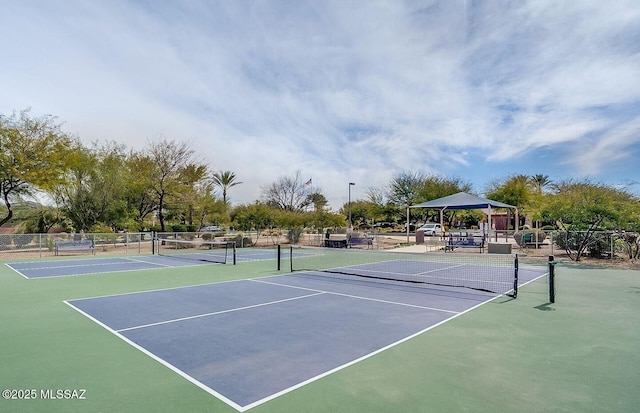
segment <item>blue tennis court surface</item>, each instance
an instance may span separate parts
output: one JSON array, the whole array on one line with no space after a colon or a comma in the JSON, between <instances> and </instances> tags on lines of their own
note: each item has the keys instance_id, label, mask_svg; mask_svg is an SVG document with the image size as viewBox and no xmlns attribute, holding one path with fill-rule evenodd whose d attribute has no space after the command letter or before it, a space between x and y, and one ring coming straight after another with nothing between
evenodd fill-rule
<instances>
[{"instance_id":1,"label":"blue tennis court surface","mask_svg":"<svg viewBox=\"0 0 640 413\"><path fill-rule=\"evenodd\" d=\"M270 277L66 301L69 305L211 394L240 411L244 411L387 349L495 298L497 294L462 288L423 285L418 287L405 282L377 281L329 276L324 273L308 271ZM520 284L527 283L546 274L545 268L520 268Z\"/></svg>"},{"instance_id":2,"label":"blue tennis court surface","mask_svg":"<svg viewBox=\"0 0 640 413\"><path fill-rule=\"evenodd\" d=\"M121 257L86 258L24 262L8 263L7 265L27 279L83 275L90 274L145 270L152 269L185 267L199 265L208 265L213 263L198 259L194 254L185 254L181 255L156 255ZM276 249L238 249L236 255L237 263L261 260L276 260ZM227 261L231 262L232 258L227 256ZM282 251L283 256L289 253L286 251Z\"/></svg>"}]
</instances>

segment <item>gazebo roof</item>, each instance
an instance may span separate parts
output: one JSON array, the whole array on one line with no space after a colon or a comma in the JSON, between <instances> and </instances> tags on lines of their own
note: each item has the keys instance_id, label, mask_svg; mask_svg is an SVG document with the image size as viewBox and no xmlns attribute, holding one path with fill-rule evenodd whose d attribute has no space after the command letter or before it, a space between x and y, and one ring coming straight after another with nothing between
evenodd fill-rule
<instances>
[{"instance_id":1,"label":"gazebo roof","mask_svg":"<svg viewBox=\"0 0 640 413\"><path fill-rule=\"evenodd\" d=\"M425 208L457 210L475 209L494 208L518 208L515 206L483 198L463 192L459 192L459 193L422 203L410 206L410 208Z\"/></svg>"}]
</instances>

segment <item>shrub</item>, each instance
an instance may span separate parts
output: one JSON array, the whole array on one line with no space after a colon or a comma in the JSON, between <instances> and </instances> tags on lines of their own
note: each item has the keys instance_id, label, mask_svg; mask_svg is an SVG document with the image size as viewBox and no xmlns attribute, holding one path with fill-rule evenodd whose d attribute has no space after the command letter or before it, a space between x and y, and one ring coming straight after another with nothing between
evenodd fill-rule
<instances>
[{"instance_id":1,"label":"shrub","mask_svg":"<svg viewBox=\"0 0 640 413\"><path fill-rule=\"evenodd\" d=\"M243 234L239 233L230 241L235 241L236 245L237 248L248 247L252 246L253 244L251 238L243 236Z\"/></svg>"},{"instance_id":2,"label":"shrub","mask_svg":"<svg viewBox=\"0 0 640 413\"><path fill-rule=\"evenodd\" d=\"M17 248L21 248L30 244L32 241L34 237L32 234L18 234L14 235L14 243L16 247Z\"/></svg>"},{"instance_id":3,"label":"shrub","mask_svg":"<svg viewBox=\"0 0 640 413\"><path fill-rule=\"evenodd\" d=\"M611 249L610 241L610 237L609 233L579 231L560 231L554 237L554 241L557 246L565 250L571 256L571 252L578 254L584 254L594 258L599 258L608 257Z\"/></svg>"},{"instance_id":4,"label":"shrub","mask_svg":"<svg viewBox=\"0 0 640 413\"><path fill-rule=\"evenodd\" d=\"M542 243L546 240L547 236L544 231L537 231L528 229L518 232L514 234L514 238L518 245L522 247L530 246L532 244L536 244L536 238L538 245Z\"/></svg>"},{"instance_id":5,"label":"shrub","mask_svg":"<svg viewBox=\"0 0 640 413\"><path fill-rule=\"evenodd\" d=\"M186 225L178 224L174 224L176 225L171 225L171 231L174 232L187 232L187 227Z\"/></svg>"},{"instance_id":6,"label":"shrub","mask_svg":"<svg viewBox=\"0 0 640 413\"><path fill-rule=\"evenodd\" d=\"M194 233L187 232L181 234L180 239L192 241L190 240L194 240L196 236Z\"/></svg>"},{"instance_id":7,"label":"shrub","mask_svg":"<svg viewBox=\"0 0 640 413\"><path fill-rule=\"evenodd\" d=\"M620 238L616 243L616 247L620 247L621 250L627 255L629 259L636 259L640 258L640 237L638 233L634 233L623 233Z\"/></svg>"},{"instance_id":8,"label":"shrub","mask_svg":"<svg viewBox=\"0 0 640 413\"><path fill-rule=\"evenodd\" d=\"M298 243L303 232L303 230L301 229L290 229L288 232L287 237L290 243L294 245L298 244Z\"/></svg>"}]
</instances>

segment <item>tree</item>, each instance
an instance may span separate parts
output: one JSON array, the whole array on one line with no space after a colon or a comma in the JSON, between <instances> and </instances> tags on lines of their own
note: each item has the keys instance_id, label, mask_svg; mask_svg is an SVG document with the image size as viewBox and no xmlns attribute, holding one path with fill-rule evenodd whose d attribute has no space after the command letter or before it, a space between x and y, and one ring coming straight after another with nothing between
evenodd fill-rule
<instances>
[{"instance_id":1,"label":"tree","mask_svg":"<svg viewBox=\"0 0 640 413\"><path fill-rule=\"evenodd\" d=\"M366 192L367 197L367 201L371 203L372 207L371 212L371 217L374 221L387 220L387 212L392 209L389 203L386 199L384 190L380 188L369 187Z\"/></svg>"},{"instance_id":2,"label":"tree","mask_svg":"<svg viewBox=\"0 0 640 413\"><path fill-rule=\"evenodd\" d=\"M374 187L368 187L366 191L366 195L367 195L366 199L370 202L379 206L383 206L386 202L385 193L382 189Z\"/></svg>"},{"instance_id":3,"label":"tree","mask_svg":"<svg viewBox=\"0 0 640 413\"><path fill-rule=\"evenodd\" d=\"M208 168L204 165L198 165L190 163L184 166L180 171L180 180L179 184L181 188L174 197L177 205L174 209L181 212L184 217L182 221L186 222L188 225L193 226L194 220L194 213L198 214L197 211L203 209L209 198L213 196L212 188L208 178Z\"/></svg>"},{"instance_id":4,"label":"tree","mask_svg":"<svg viewBox=\"0 0 640 413\"><path fill-rule=\"evenodd\" d=\"M548 175L538 174L529 177L533 192L530 197L528 208L527 208L531 215L532 219L536 221L536 228L539 228L539 222L542 218L541 213L545 200L545 190L550 187L553 183L549 178Z\"/></svg>"},{"instance_id":5,"label":"tree","mask_svg":"<svg viewBox=\"0 0 640 413\"><path fill-rule=\"evenodd\" d=\"M375 219L377 210L377 205L371 202L367 201L358 200L351 203L351 212L352 220L356 227L362 226L372 222ZM345 203L340 210L340 213L344 215L345 217L348 216L349 204Z\"/></svg>"},{"instance_id":6,"label":"tree","mask_svg":"<svg viewBox=\"0 0 640 413\"><path fill-rule=\"evenodd\" d=\"M532 183L529 176L525 175L514 175L502 180L495 180L491 182L485 192L486 197L493 200L516 206L520 209L525 207L530 202L532 193Z\"/></svg>"},{"instance_id":7,"label":"tree","mask_svg":"<svg viewBox=\"0 0 640 413\"><path fill-rule=\"evenodd\" d=\"M222 189L223 201L224 204L227 205L227 193L228 189L232 187L243 183L241 182L236 182L236 176L234 172L228 171L221 171L214 173L212 179L215 185Z\"/></svg>"},{"instance_id":8,"label":"tree","mask_svg":"<svg viewBox=\"0 0 640 413\"><path fill-rule=\"evenodd\" d=\"M242 205L235 207L231 214L231 218L234 225L240 230L247 231L255 229L257 233L256 238L256 244L263 229L272 227L274 224L274 210L266 205L258 202L251 205Z\"/></svg>"},{"instance_id":9,"label":"tree","mask_svg":"<svg viewBox=\"0 0 640 413\"><path fill-rule=\"evenodd\" d=\"M274 212L274 222L277 227L286 229L288 239L291 244L298 244L304 228L309 221L309 217L304 213L300 211L294 211L286 209L281 209Z\"/></svg>"},{"instance_id":10,"label":"tree","mask_svg":"<svg viewBox=\"0 0 640 413\"><path fill-rule=\"evenodd\" d=\"M472 188L471 184L463 181L459 178L454 178L438 175L430 175L425 177L421 186L418 191L416 203L426 202L461 192L471 192ZM439 211L435 210L424 209L419 212L424 214L425 221L435 220L439 220ZM451 225L456 217L456 210L452 211L445 211L443 215L443 220ZM462 210L461 214L464 221L467 217L472 221L477 222L477 215L472 212ZM430 218L429 214L433 214Z\"/></svg>"},{"instance_id":11,"label":"tree","mask_svg":"<svg viewBox=\"0 0 640 413\"><path fill-rule=\"evenodd\" d=\"M138 152L131 152L128 157L124 165L123 174L127 183L124 196L129 209L132 213L133 220L139 231L145 230L145 221L149 215L157 211L158 205L152 183L153 170L155 168L153 160L149 155Z\"/></svg>"},{"instance_id":12,"label":"tree","mask_svg":"<svg viewBox=\"0 0 640 413\"><path fill-rule=\"evenodd\" d=\"M35 208L30 210L24 221L25 228L24 233L47 233L50 229L64 221L64 220L60 213L60 209L52 206L39 205Z\"/></svg>"},{"instance_id":13,"label":"tree","mask_svg":"<svg viewBox=\"0 0 640 413\"><path fill-rule=\"evenodd\" d=\"M430 175L425 177L421 186L418 191L416 202L420 203L429 201L462 192L471 192L472 188L471 184L463 181L459 178L454 178L438 175Z\"/></svg>"},{"instance_id":14,"label":"tree","mask_svg":"<svg viewBox=\"0 0 640 413\"><path fill-rule=\"evenodd\" d=\"M199 228L203 227L206 223L213 223L217 224L221 222L229 222L230 219L227 213L227 206L221 199L216 197L213 189L213 185L210 181L206 180L194 186L195 191L194 196L194 211L197 215L198 223L197 222Z\"/></svg>"},{"instance_id":15,"label":"tree","mask_svg":"<svg viewBox=\"0 0 640 413\"><path fill-rule=\"evenodd\" d=\"M315 192L314 192L308 196L308 201L309 205L313 205L314 209L314 211L323 211L326 206L328 202L325 196L319 192L317 191Z\"/></svg>"},{"instance_id":16,"label":"tree","mask_svg":"<svg viewBox=\"0 0 640 413\"><path fill-rule=\"evenodd\" d=\"M74 152L79 145L76 141L62 132L60 126L55 123L55 118L49 115L33 119L27 109L18 114L14 113L9 117L0 114L0 192L7 210L7 215L0 220L0 227L9 221L13 216L12 202L21 196L32 196L37 190L47 191L64 182L69 166L75 161Z\"/></svg>"},{"instance_id":17,"label":"tree","mask_svg":"<svg viewBox=\"0 0 640 413\"><path fill-rule=\"evenodd\" d=\"M529 176L520 174L508 177L503 180L495 180L491 182L485 190L486 197L490 199L512 205L517 207L519 212L523 217L534 212L531 207L535 205L534 192L532 182ZM520 223L516 223L516 229L520 227Z\"/></svg>"},{"instance_id":18,"label":"tree","mask_svg":"<svg viewBox=\"0 0 640 413\"><path fill-rule=\"evenodd\" d=\"M181 190L184 190L184 172L191 162L192 164L194 151L187 142L178 143L174 141L161 140L149 142L146 152L152 162L151 175L149 182L156 198L158 215L162 232L166 232L165 213L165 208L168 200L179 195Z\"/></svg>"},{"instance_id":19,"label":"tree","mask_svg":"<svg viewBox=\"0 0 640 413\"><path fill-rule=\"evenodd\" d=\"M124 196L126 184L123 173L126 155L124 146L111 141L102 147L82 148L76 151L77 162L70 169L66 183L56 187L54 191L54 197L62 208L65 214L71 221L75 230L88 232L96 225L107 226L115 230L122 227L129 214Z\"/></svg>"},{"instance_id":20,"label":"tree","mask_svg":"<svg viewBox=\"0 0 640 413\"><path fill-rule=\"evenodd\" d=\"M322 210L316 210L312 212L305 213L306 219L306 225L315 228L320 234L325 228L334 227L343 227L347 224L345 215L338 213L333 213L328 211Z\"/></svg>"},{"instance_id":21,"label":"tree","mask_svg":"<svg viewBox=\"0 0 640 413\"><path fill-rule=\"evenodd\" d=\"M280 178L275 182L268 186L262 189L262 199L264 203L282 210L296 212L301 212L312 203L311 195L317 191L308 184L308 181L303 180L299 171L297 171L294 176L290 177L286 176Z\"/></svg>"},{"instance_id":22,"label":"tree","mask_svg":"<svg viewBox=\"0 0 640 413\"><path fill-rule=\"evenodd\" d=\"M554 185L555 193L549 200L543 211L544 216L555 222L559 229L565 231L564 238L557 238L556 242L564 248L571 259L578 261L589 249L594 249L598 242L597 231L617 229L624 226L635 211L628 206L638 202L638 200L625 191L594 183L588 180L578 182L571 180L567 180Z\"/></svg>"},{"instance_id":23,"label":"tree","mask_svg":"<svg viewBox=\"0 0 640 413\"><path fill-rule=\"evenodd\" d=\"M423 173L417 172L402 172L392 179L387 188L387 199L398 207L407 207L416 203L417 199L426 177Z\"/></svg>"},{"instance_id":24,"label":"tree","mask_svg":"<svg viewBox=\"0 0 640 413\"><path fill-rule=\"evenodd\" d=\"M386 194L388 201L385 210L389 220L396 222L401 219L410 206L417 203L418 195L425 179L426 175L420 172L401 172L391 180L386 189Z\"/></svg>"},{"instance_id":25,"label":"tree","mask_svg":"<svg viewBox=\"0 0 640 413\"><path fill-rule=\"evenodd\" d=\"M546 188L550 187L553 183L551 179L550 179L548 175L541 174L533 175L529 178L534 187L535 191L540 194L542 194Z\"/></svg>"}]
</instances>

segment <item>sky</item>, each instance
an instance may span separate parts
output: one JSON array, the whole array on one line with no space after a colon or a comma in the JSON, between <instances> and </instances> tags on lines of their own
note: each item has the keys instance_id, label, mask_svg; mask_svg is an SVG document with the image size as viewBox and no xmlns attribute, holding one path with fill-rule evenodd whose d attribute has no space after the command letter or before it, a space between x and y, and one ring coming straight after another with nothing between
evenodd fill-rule
<instances>
[{"instance_id":1,"label":"sky","mask_svg":"<svg viewBox=\"0 0 640 413\"><path fill-rule=\"evenodd\" d=\"M515 174L545 174L553 181L586 179L640 193L640 3L636 0L429 1L273 0L250 1L0 0L0 37L3 41L0 63L0 113L7 115L30 107L32 116L54 115L66 131L87 143L116 141L140 151L153 140L188 142L195 150L197 160L208 165L212 171L233 171L241 183L227 193L232 204L252 203L260 198L262 189L281 178L298 174L323 193L336 211L349 199L366 199L369 187L382 188L402 172L417 172L459 179L472 185L473 192L482 195L490 184Z\"/></svg>"}]
</instances>

